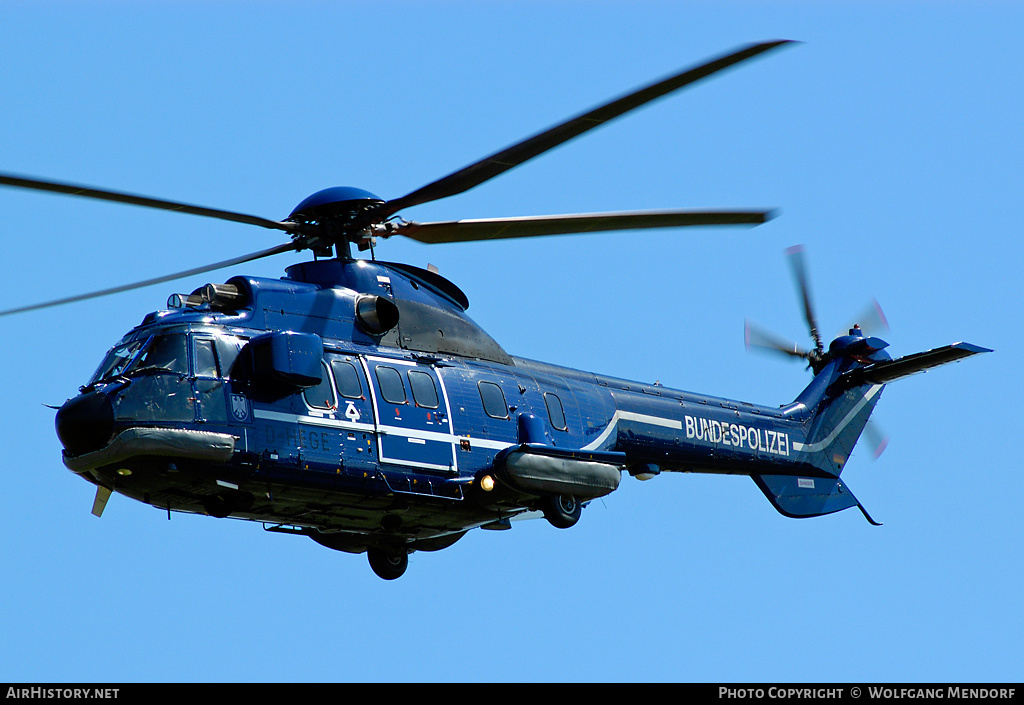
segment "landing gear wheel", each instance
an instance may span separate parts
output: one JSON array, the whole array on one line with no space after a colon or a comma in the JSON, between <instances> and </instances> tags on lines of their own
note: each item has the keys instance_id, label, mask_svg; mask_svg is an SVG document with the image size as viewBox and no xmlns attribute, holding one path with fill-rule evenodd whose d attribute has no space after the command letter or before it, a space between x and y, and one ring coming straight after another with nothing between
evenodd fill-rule
<instances>
[{"instance_id":1,"label":"landing gear wheel","mask_svg":"<svg viewBox=\"0 0 1024 705\"><path fill-rule=\"evenodd\" d=\"M544 499L541 507L545 517L552 525L558 528L569 528L575 525L581 516L582 506L578 499L570 495L555 495Z\"/></svg>"},{"instance_id":2,"label":"landing gear wheel","mask_svg":"<svg viewBox=\"0 0 1024 705\"><path fill-rule=\"evenodd\" d=\"M367 552L368 560L373 571L381 578L387 580L393 580L402 576L408 567L408 553L402 549L396 550L387 550L376 548L370 548Z\"/></svg>"},{"instance_id":3,"label":"landing gear wheel","mask_svg":"<svg viewBox=\"0 0 1024 705\"><path fill-rule=\"evenodd\" d=\"M217 518L226 518L232 512L232 508L229 502L222 496L218 495L208 497L202 501L205 510L209 516Z\"/></svg>"}]
</instances>

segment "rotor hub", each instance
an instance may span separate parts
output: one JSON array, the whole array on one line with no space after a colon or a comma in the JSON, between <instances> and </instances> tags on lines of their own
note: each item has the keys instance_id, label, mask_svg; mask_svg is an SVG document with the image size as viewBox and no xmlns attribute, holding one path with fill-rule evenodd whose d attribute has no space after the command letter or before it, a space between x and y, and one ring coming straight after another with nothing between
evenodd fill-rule
<instances>
[{"instance_id":1,"label":"rotor hub","mask_svg":"<svg viewBox=\"0 0 1024 705\"><path fill-rule=\"evenodd\" d=\"M355 187L331 187L312 194L297 205L287 219L311 227L298 237L303 238L303 243L317 254L330 256L332 246L367 240L371 235L363 232L372 219L372 213L386 202L372 193Z\"/></svg>"},{"instance_id":2,"label":"rotor hub","mask_svg":"<svg viewBox=\"0 0 1024 705\"><path fill-rule=\"evenodd\" d=\"M385 203L383 199L365 190L353 187L331 187L317 192L309 196L297 205L287 219L298 222L321 222L329 220L338 220L353 219L370 208L374 208Z\"/></svg>"}]
</instances>

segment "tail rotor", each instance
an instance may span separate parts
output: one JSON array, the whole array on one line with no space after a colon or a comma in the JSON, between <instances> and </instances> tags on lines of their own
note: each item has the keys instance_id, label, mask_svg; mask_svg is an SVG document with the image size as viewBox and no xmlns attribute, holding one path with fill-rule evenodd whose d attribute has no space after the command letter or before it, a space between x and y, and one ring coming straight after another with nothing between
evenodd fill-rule
<instances>
[{"instance_id":1,"label":"tail rotor","mask_svg":"<svg viewBox=\"0 0 1024 705\"><path fill-rule=\"evenodd\" d=\"M813 347L807 348L769 331L747 319L744 332L745 344L748 351L766 352L791 359L805 360L808 367L816 376L833 358L825 348L816 317L805 258L805 249L801 244L786 249L785 253L789 262L796 289ZM889 331L889 324L877 300L873 299L853 322L837 334L841 335L858 328L868 337ZM865 436L871 447L874 459L880 456L888 444L888 437L875 423L869 422L865 429Z\"/></svg>"},{"instance_id":2,"label":"tail rotor","mask_svg":"<svg viewBox=\"0 0 1024 705\"><path fill-rule=\"evenodd\" d=\"M812 349L806 349L794 342L790 342L747 320L745 324L745 342L748 350L766 351L787 356L793 358L806 360L808 366L816 375L824 366L828 360L820 333L810 291L809 279L805 262L803 245L789 247L785 252L790 264L799 299L802 305L804 317L813 345Z\"/></svg>"}]
</instances>

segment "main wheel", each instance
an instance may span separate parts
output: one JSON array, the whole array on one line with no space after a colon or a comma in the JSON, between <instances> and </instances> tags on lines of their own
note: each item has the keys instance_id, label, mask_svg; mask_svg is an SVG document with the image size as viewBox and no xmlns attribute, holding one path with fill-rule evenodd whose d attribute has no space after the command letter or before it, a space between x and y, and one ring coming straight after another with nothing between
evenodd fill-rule
<instances>
[{"instance_id":1,"label":"main wheel","mask_svg":"<svg viewBox=\"0 0 1024 705\"><path fill-rule=\"evenodd\" d=\"M203 505L205 510L209 516L217 518L226 518L232 511L232 507L225 497L219 495L207 497L203 501Z\"/></svg>"},{"instance_id":2,"label":"main wheel","mask_svg":"<svg viewBox=\"0 0 1024 705\"><path fill-rule=\"evenodd\" d=\"M387 580L393 580L402 576L408 567L408 554L404 549L392 550L387 550L376 548L370 548L367 552L368 560L373 571L381 578Z\"/></svg>"},{"instance_id":3,"label":"main wheel","mask_svg":"<svg viewBox=\"0 0 1024 705\"><path fill-rule=\"evenodd\" d=\"M570 528L578 522L581 515L582 505L576 498L570 495L554 495L544 499L541 507L545 517L552 525L558 528Z\"/></svg>"}]
</instances>

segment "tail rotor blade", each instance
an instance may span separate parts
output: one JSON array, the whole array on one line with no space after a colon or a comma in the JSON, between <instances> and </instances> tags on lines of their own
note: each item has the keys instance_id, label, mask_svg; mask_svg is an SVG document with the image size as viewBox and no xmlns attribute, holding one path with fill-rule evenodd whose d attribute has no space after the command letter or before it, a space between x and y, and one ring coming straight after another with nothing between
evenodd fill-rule
<instances>
[{"instance_id":1,"label":"tail rotor blade","mask_svg":"<svg viewBox=\"0 0 1024 705\"><path fill-rule=\"evenodd\" d=\"M802 301L806 321L809 327L811 336L815 343L816 351L820 354L824 349L812 304L808 277L804 260L804 246L795 246L787 249L786 253L789 258L796 282L798 293Z\"/></svg>"},{"instance_id":2,"label":"tail rotor blade","mask_svg":"<svg viewBox=\"0 0 1024 705\"><path fill-rule=\"evenodd\" d=\"M756 349L800 359L808 359L809 352L802 349L796 344L788 341L769 332L747 320L745 324L745 345L748 350Z\"/></svg>"},{"instance_id":3,"label":"tail rotor blade","mask_svg":"<svg viewBox=\"0 0 1024 705\"><path fill-rule=\"evenodd\" d=\"M851 323L847 328L839 332L839 335L845 335L847 331L855 326L859 326L866 336L875 336L886 333L890 330L890 326L880 305L874 298L869 305L862 311L858 318Z\"/></svg>"},{"instance_id":4,"label":"tail rotor blade","mask_svg":"<svg viewBox=\"0 0 1024 705\"><path fill-rule=\"evenodd\" d=\"M873 453L873 459L876 460L880 457L887 447L889 440L888 436L873 421L869 420L866 425L864 431Z\"/></svg>"}]
</instances>

